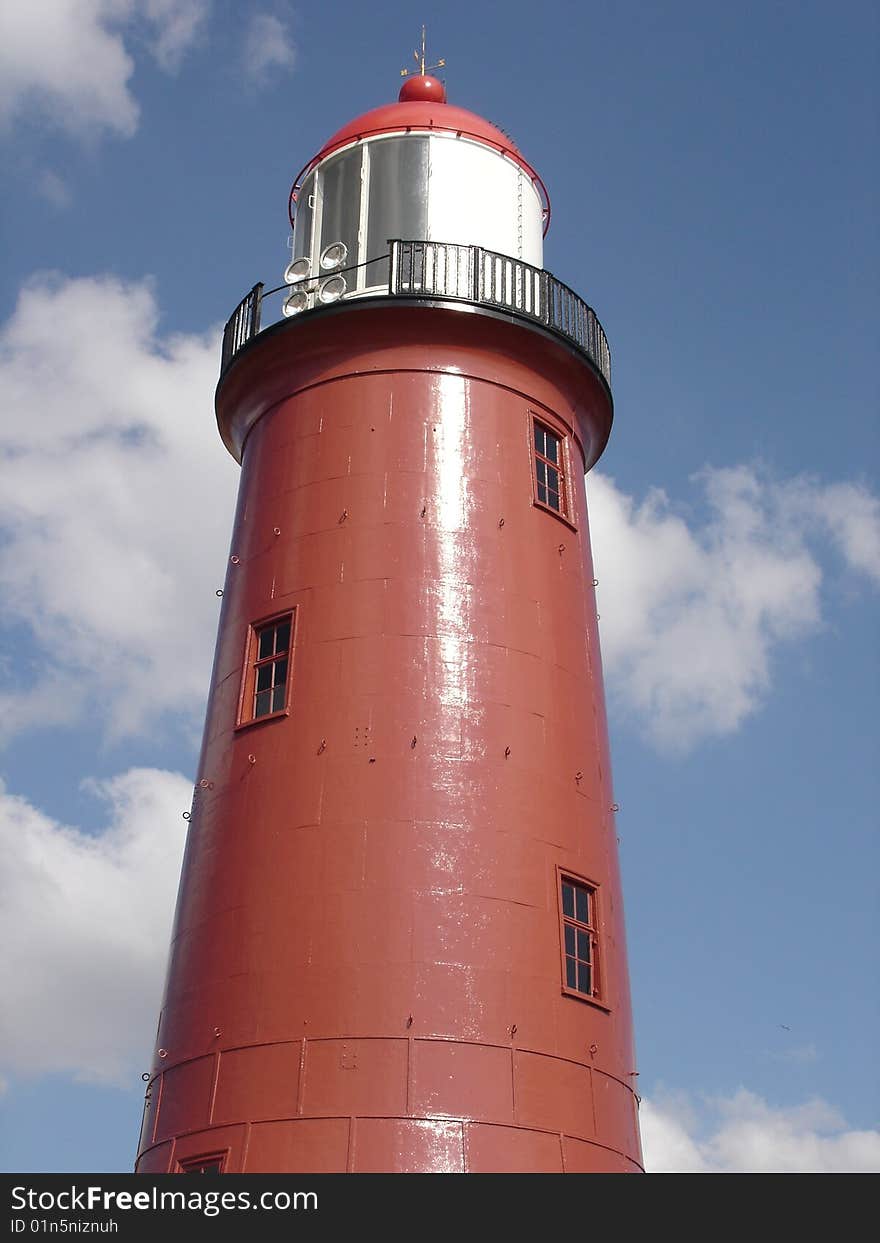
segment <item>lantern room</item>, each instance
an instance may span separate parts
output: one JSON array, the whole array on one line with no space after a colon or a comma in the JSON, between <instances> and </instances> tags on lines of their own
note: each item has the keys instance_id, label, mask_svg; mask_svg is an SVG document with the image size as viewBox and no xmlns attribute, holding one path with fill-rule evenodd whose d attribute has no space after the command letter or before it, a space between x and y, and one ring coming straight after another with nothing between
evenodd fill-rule
<instances>
[{"instance_id":1,"label":"lantern room","mask_svg":"<svg viewBox=\"0 0 880 1243\"><path fill-rule=\"evenodd\" d=\"M415 239L482 248L542 268L543 238L549 218L549 201L543 184L506 133L474 113L447 104L443 84L426 74L406 79L397 103L373 109L340 129L298 176L291 193L292 257L283 279L292 287L284 306L287 315L341 299L388 292L390 240Z\"/></svg>"}]
</instances>

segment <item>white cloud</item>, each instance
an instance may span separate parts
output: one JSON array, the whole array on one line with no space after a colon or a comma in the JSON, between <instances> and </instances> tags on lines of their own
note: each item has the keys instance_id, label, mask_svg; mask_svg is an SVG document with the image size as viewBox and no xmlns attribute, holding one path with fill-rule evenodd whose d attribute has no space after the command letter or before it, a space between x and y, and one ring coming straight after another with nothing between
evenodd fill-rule
<instances>
[{"instance_id":1,"label":"white cloud","mask_svg":"<svg viewBox=\"0 0 880 1243\"><path fill-rule=\"evenodd\" d=\"M25 800L0 789L0 835L4 865L0 880L0 936L5 949L0 964L0 1064L6 1074L64 1073L79 1079L130 1085L149 1060L157 1019L186 826L181 813L191 805L192 783L179 774L147 769L134 769L90 787L109 807L109 826L97 837L54 822Z\"/></svg>"},{"instance_id":2,"label":"white cloud","mask_svg":"<svg viewBox=\"0 0 880 1243\"><path fill-rule=\"evenodd\" d=\"M60 210L70 205L72 196L68 185L62 177L50 169L44 169L36 176L35 187L37 193L54 207Z\"/></svg>"},{"instance_id":3,"label":"white cloud","mask_svg":"<svg viewBox=\"0 0 880 1243\"><path fill-rule=\"evenodd\" d=\"M284 23L274 15L263 13L254 15L251 20L246 34L244 48L244 59L247 75L256 82L274 68L291 68L296 60L296 48Z\"/></svg>"},{"instance_id":4,"label":"white cloud","mask_svg":"<svg viewBox=\"0 0 880 1243\"><path fill-rule=\"evenodd\" d=\"M69 280L43 277L24 288L15 313L0 333L0 395L5 413L0 440L0 532L0 621L29 626L43 656L31 672L34 694L6 686L14 710L4 720L12 730L40 719L40 701L53 720L63 708L53 705L53 686L74 684L81 706L90 702L113 733L134 731L167 709L189 709L194 728L201 724L219 604L214 591L223 581L238 469L219 441L211 403L219 364L219 335L161 337L157 332L158 308L149 283L127 284L111 278Z\"/></svg>"},{"instance_id":5,"label":"white cloud","mask_svg":"<svg viewBox=\"0 0 880 1243\"><path fill-rule=\"evenodd\" d=\"M153 52L161 68L167 72L177 72L183 57L201 33L208 17L211 0L144 0L143 7L145 17L152 23L155 29Z\"/></svg>"},{"instance_id":6,"label":"white cloud","mask_svg":"<svg viewBox=\"0 0 880 1243\"><path fill-rule=\"evenodd\" d=\"M141 24L147 30L154 55L162 68L173 71L200 30L208 11L209 0L50 0L0 4L0 125L7 128L19 114L33 111L70 133L80 136L106 130L128 138L138 126L139 108L128 86L135 67L130 45Z\"/></svg>"},{"instance_id":7,"label":"white cloud","mask_svg":"<svg viewBox=\"0 0 880 1243\"><path fill-rule=\"evenodd\" d=\"M880 584L880 501L863 487L847 483L838 483L819 490L817 501L819 511L849 564Z\"/></svg>"},{"instance_id":8,"label":"white cloud","mask_svg":"<svg viewBox=\"0 0 880 1243\"><path fill-rule=\"evenodd\" d=\"M713 1173L757 1172L802 1173L860 1173L880 1171L880 1130L849 1130L845 1119L827 1103L817 1099L793 1108L776 1108L754 1094L742 1088L730 1098L705 1098L698 1107L687 1097L670 1097L655 1101L642 1100L640 1118L646 1169L653 1173L686 1172Z\"/></svg>"},{"instance_id":9,"label":"white cloud","mask_svg":"<svg viewBox=\"0 0 880 1243\"><path fill-rule=\"evenodd\" d=\"M112 130L126 137L132 134L137 126L138 108L126 85L135 67L119 34L110 29L113 22L128 5L109 5L102 0L58 0L52 5L33 3L0 5L0 117L5 125L29 105L36 108L62 127L78 134L93 128Z\"/></svg>"},{"instance_id":10,"label":"white cloud","mask_svg":"<svg viewBox=\"0 0 880 1243\"><path fill-rule=\"evenodd\" d=\"M16 735L53 726L70 726L78 721L86 708L87 699L86 690L81 681L70 673L63 674L54 669L34 674L33 680L27 686L0 690L0 745Z\"/></svg>"},{"instance_id":11,"label":"white cloud","mask_svg":"<svg viewBox=\"0 0 880 1243\"><path fill-rule=\"evenodd\" d=\"M850 483L825 485L805 478L777 481L753 466L705 470L697 477L707 515L688 519L657 489L639 503L598 472L587 478L602 627L603 656L616 706L635 715L654 743L663 748L686 749L706 737L733 732L758 707L769 689L774 648L819 629L822 617L821 585L829 540L839 548L849 569L880 581L880 505L864 487Z\"/></svg>"}]
</instances>

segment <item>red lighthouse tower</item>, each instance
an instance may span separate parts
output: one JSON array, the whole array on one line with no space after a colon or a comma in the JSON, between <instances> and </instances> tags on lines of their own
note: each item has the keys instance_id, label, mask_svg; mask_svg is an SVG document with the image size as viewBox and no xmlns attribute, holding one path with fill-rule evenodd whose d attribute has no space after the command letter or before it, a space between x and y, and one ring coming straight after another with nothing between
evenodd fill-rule
<instances>
[{"instance_id":1,"label":"red lighthouse tower","mask_svg":"<svg viewBox=\"0 0 880 1243\"><path fill-rule=\"evenodd\" d=\"M368 112L340 130L296 179L293 255L277 295L283 315L265 327L270 295L256 285L227 324L216 404L220 434L242 469L205 731L137 1169L142 1172L633 1172L641 1169L630 1002L584 477L605 447L612 420L608 343L593 310L542 266L549 203L541 180L506 134L481 118L447 103L442 85L425 75L407 79L397 103Z\"/></svg>"}]
</instances>

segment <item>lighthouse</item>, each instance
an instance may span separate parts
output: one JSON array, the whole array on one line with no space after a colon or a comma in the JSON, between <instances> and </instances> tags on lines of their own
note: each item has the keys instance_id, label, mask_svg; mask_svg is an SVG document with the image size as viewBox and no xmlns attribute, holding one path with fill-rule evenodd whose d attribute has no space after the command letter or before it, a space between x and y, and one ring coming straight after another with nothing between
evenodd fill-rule
<instances>
[{"instance_id":1,"label":"lighthouse","mask_svg":"<svg viewBox=\"0 0 880 1243\"><path fill-rule=\"evenodd\" d=\"M505 131L454 104L421 63L393 103L361 114L331 137L293 183L291 258L278 289L253 286L226 324L216 402L219 435L242 468L206 720L136 1170L146 1173L337 1172L640 1172L641 1166L630 994L584 475L602 454L612 423L609 347L594 310L543 264L551 204L541 178Z\"/></svg>"}]
</instances>

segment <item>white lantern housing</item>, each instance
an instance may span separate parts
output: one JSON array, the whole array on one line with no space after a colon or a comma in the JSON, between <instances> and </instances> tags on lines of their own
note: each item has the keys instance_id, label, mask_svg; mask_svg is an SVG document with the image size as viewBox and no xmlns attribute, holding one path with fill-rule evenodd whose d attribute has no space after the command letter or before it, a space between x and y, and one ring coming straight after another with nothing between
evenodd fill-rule
<instances>
[{"instance_id":1,"label":"white lantern housing","mask_svg":"<svg viewBox=\"0 0 880 1243\"><path fill-rule=\"evenodd\" d=\"M543 184L507 136L484 119L442 102L403 102L374 110L344 128L307 167L296 183L292 267L302 261L316 276L333 269L345 268L346 297L373 295L387 291L389 239L429 241L479 247L521 260L537 268L543 267L543 231L550 210Z\"/></svg>"}]
</instances>

